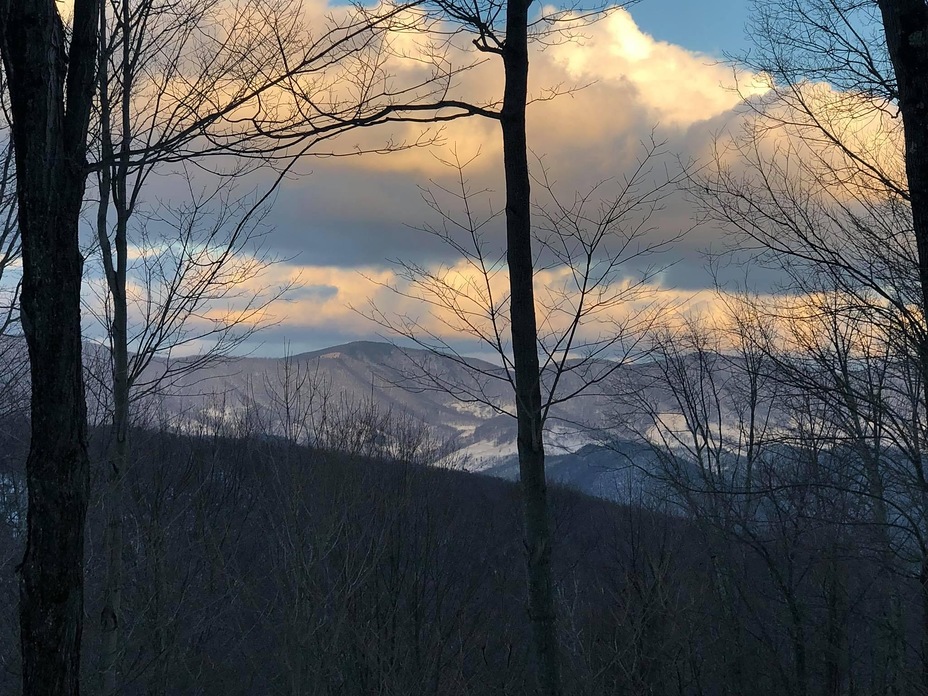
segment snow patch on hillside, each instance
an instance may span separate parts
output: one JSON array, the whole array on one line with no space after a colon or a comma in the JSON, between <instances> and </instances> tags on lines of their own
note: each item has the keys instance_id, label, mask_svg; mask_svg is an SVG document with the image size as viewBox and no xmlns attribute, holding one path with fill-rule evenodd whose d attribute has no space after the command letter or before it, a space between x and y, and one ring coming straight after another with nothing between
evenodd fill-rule
<instances>
[{"instance_id":1,"label":"snow patch on hillside","mask_svg":"<svg viewBox=\"0 0 928 696\"><path fill-rule=\"evenodd\" d=\"M485 420L500 414L497 410L486 404L475 402L467 402L452 400L449 404L449 408L459 413L472 416L481 420Z\"/></svg>"},{"instance_id":2,"label":"snow patch on hillside","mask_svg":"<svg viewBox=\"0 0 928 696\"><path fill-rule=\"evenodd\" d=\"M473 472L480 472L495 467L503 459L517 455L517 445L514 438L510 443L501 444L497 442L485 441L479 441L466 446L459 451L467 457L466 470Z\"/></svg>"}]
</instances>

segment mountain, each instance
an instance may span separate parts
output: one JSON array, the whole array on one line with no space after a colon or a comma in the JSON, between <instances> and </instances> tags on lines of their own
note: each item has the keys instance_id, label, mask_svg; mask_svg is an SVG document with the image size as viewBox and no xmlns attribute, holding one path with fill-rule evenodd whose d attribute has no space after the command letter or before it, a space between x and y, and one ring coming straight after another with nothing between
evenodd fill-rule
<instances>
[{"instance_id":1,"label":"mountain","mask_svg":"<svg viewBox=\"0 0 928 696\"><path fill-rule=\"evenodd\" d=\"M425 424L434 437L454 449L464 469L513 480L519 477L512 387L503 368L476 358L440 355L422 349L398 347L389 343L361 341L282 358L242 358L200 365L200 358L154 359L139 379L140 393L160 381L162 386L157 394L138 399L139 408L150 418L181 430L235 428L301 440L326 435L326 443L340 448L363 437L390 438L389 428L370 422L388 416L405 424ZM577 392L585 382L598 381L594 387L551 408L545 429L549 479L600 497L624 500L626 491L640 489L642 473L654 468L654 456L646 442L653 437L653 414L659 413L670 422L680 418L680 407L661 384L662 365L656 362L622 365L601 361L567 363L557 383L558 396ZM106 354L100 347L86 346L89 411L103 421L106 410L94 396L107 390L95 388L107 373ZM545 392L550 389L555 373L549 370L542 379ZM357 430L364 420L373 431L365 435Z\"/></svg>"},{"instance_id":2,"label":"mountain","mask_svg":"<svg viewBox=\"0 0 928 696\"><path fill-rule=\"evenodd\" d=\"M372 402L378 411L425 423L439 437L452 441L457 452L464 456L464 468L506 478L517 477L516 434L512 389L501 367L479 359L437 355L423 349L403 348L387 343L360 341L284 358L243 358L208 366L173 380L168 394L158 400L158 409L189 425L215 419L230 421L248 419L248 410L263 412L263 425L279 433L286 429L283 422L287 410L308 413L318 422L322 408L343 412ZM584 491L607 497L627 476L626 455L598 446L617 407L603 388L552 407L546 434L552 480L568 483ZM639 368L622 367L609 383L634 382L633 390L640 390L649 376ZM155 360L143 376L144 382L182 364ZM584 376L567 371L559 385L562 394L577 390ZM600 363L600 369L612 369L607 363Z\"/></svg>"}]
</instances>

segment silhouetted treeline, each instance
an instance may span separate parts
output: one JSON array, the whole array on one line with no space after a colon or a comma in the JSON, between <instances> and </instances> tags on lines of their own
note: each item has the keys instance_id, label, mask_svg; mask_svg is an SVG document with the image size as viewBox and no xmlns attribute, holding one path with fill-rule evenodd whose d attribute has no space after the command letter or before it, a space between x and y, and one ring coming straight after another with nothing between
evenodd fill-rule
<instances>
[{"instance_id":1,"label":"silhouetted treeline","mask_svg":"<svg viewBox=\"0 0 928 696\"><path fill-rule=\"evenodd\" d=\"M216 431L182 434L161 431L133 431L135 459L128 471L124 545L123 642L117 662L119 694L528 694L530 641L523 600L525 580L517 486L453 470L404 463L389 455L360 457L297 446L267 436L232 437ZM917 671L918 609L906 603L918 590L884 569L867 533L840 523L815 492L822 487L811 481L785 495L756 502L767 524L742 525L730 510L728 527L663 513L656 505L621 506L560 489L553 490L555 580L567 684L571 694L827 694L883 692L890 677L898 693L918 693L906 670ZM19 693L15 568L22 554L25 497L21 479L28 432L25 422L7 421L0 430L2 529L0 540L0 693ZM99 693L94 678L100 640L102 511L93 504L87 532L88 619L82 656L87 693ZM886 595L896 596L902 623L880 614ZM891 646L880 626L901 626ZM101 458L105 442L98 432L92 447ZM781 458L778 471L791 471Z\"/></svg>"}]
</instances>

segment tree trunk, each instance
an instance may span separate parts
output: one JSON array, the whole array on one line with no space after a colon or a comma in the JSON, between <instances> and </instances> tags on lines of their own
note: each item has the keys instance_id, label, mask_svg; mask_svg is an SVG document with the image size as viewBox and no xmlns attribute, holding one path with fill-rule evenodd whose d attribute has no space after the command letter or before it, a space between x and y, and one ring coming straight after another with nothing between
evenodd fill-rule
<instances>
[{"instance_id":1,"label":"tree trunk","mask_svg":"<svg viewBox=\"0 0 928 696\"><path fill-rule=\"evenodd\" d=\"M129 157L132 124L130 110L133 77L130 57L130 32L131 20L129 2L125 0L121 5L122 34L120 44L122 50L121 65L122 94L120 100L121 139L118 162L112 171L108 163L102 170L97 230L113 309L112 320L110 324L113 378L113 407L112 438L109 445L105 505L104 559L106 566L101 617L101 640L100 681L102 694L116 693L121 622L124 482L129 458L129 412L131 383L129 375L127 281L128 256L127 241L129 219L132 211L128 191ZM112 112L109 104L108 77L105 63L101 61L99 80L101 111L101 142L104 158L114 160ZM115 247L115 264L109 239L108 216L110 193L116 210ZM101 52L105 43L106 22L105 7L100 7Z\"/></svg>"},{"instance_id":2,"label":"tree trunk","mask_svg":"<svg viewBox=\"0 0 928 696\"><path fill-rule=\"evenodd\" d=\"M123 529L124 481L128 463L129 447L128 437L129 403L127 308L125 289L125 265L122 260L124 254L120 252L118 281L121 292L113 297L114 317L111 326L113 346L113 385L114 411L106 474L104 549L104 561L106 565L101 618L101 660L100 667L102 694L116 693L118 672L117 665L119 651L121 622ZM117 226L123 227L125 221L121 219Z\"/></svg>"},{"instance_id":3,"label":"tree trunk","mask_svg":"<svg viewBox=\"0 0 928 696\"><path fill-rule=\"evenodd\" d=\"M895 73L897 88L897 98L904 129L906 175L913 220L913 230L917 245L919 274L923 317L928 318L928 79L928 7L923 0L878 0L889 54ZM924 653L928 648L928 598L923 606L922 629L922 646L923 653L922 688L928 689L928 657ZM922 331L918 338L919 364L923 389L928 389L928 339ZM922 572L923 593L928 597L928 575ZM928 492L922 479L923 497ZM928 559L922 559L923 569L928 563Z\"/></svg>"},{"instance_id":4,"label":"tree trunk","mask_svg":"<svg viewBox=\"0 0 928 696\"><path fill-rule=\"evenodd\" d=\"M913 218L913 230L916 237L923 309L928 311L928 81L924 80L928 72L928 7L923 0L879 0L888 51L894 68L897 85L897 98L904 128L906 173Z\"/></svg>"},{"instance_id":5,"label":"tree trunk","mask_svg":"<svg viewBox=\"0 0 928 696\"><path fill-rule=\"evenodd\" d=\"M89 483L84 390L81 362L80 294L83 260L78 249L78 226L86 176L86 141L95 71L97 0L76 0L69 56L65 48L65 31L54 2L47 0L0 0L0 47L10 95L12 141L16 156L19 229L22 241L23 277L20 312L29 350L32 383L31 442L27 464L28 510L26 551L20 568L20 621L24 695L78 695L83 603L84 524Z\"/></svg>"},{"instance_id":6,"label":"tree trunk","mask_svg":"<svg viewBox=\"0 0 928 696\"><path fill-rule=\"evenodd\" d=\"M118 664L122 618L121 614L123 573L122 557L123 541L123 484L128 452L127 430L125 412L119 413L119 396L115 396L117 414L114 415L113 434L108 460L104 541L105 578L103 592L103 607L101 611L101 624L100 673L101 694L107 695L116 694L118 685Z\"/></svg>"},{"instance_id":7,"label":"tree trunk","mask_svg":"<svg viewBox=\"0 0 928 696\"><path fill-rule=\"evenodd\" d=\"M548 695L561 694L559 655L556 630L555 607L550 565L551 546L542 427L542 409L533 282L530 205L530 181L527 161L526 114L528 71L527 26L528 1L510 0L507 5L506 39L502 54L505 72L504 100L500 117L503 139L506 194L507 259L510 278L512 344L514 361L519 460L528 576L528 613L532 628L539 692Z\"/></svg>"}]
</instances>

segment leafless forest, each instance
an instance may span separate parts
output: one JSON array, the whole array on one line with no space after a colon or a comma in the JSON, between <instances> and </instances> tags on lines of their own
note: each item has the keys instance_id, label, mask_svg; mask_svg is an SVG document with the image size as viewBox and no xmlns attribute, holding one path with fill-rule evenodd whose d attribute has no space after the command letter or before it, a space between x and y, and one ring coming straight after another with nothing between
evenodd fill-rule
<instances>
[{"instance_id":1,"label":"leafless forest","mask_svg":"<svg viewBox=\"0 0 928 696\"><path fill-rule=\"evenodd\" d=\"M635 5L488 0L332 5L286 0L0 0L0 694L566 694L907 696L928 693L928 11L925 0L776 0L751 3L748 52L730 59L739 108L697 158L657 123L609 178L578 190L531 136L530 117L598 86L581 81L539 85L529 77L543 52L590 41L588 34ZM387 179L392 158L434 152L447 176L419 182L427 216L406 221L444 262L392 255L390 280L365 279L387 293L351 309L397 346L369 344L253 364L242 358L254 336L284 321L273 313L304 289L298 276L275 280L274 204L283 184L318 185L305 171L342 158L379 158ZM490 124L501 190L485 189L445 129L461 122ZM681 251L707 229L721 245L706 251L703 312L665 286ZM580 451L609 475L613 491L554 485L551 464L581 473ZM514 481L474 474L477 446L511 452Z\"/></svg>"}]
</instances>

